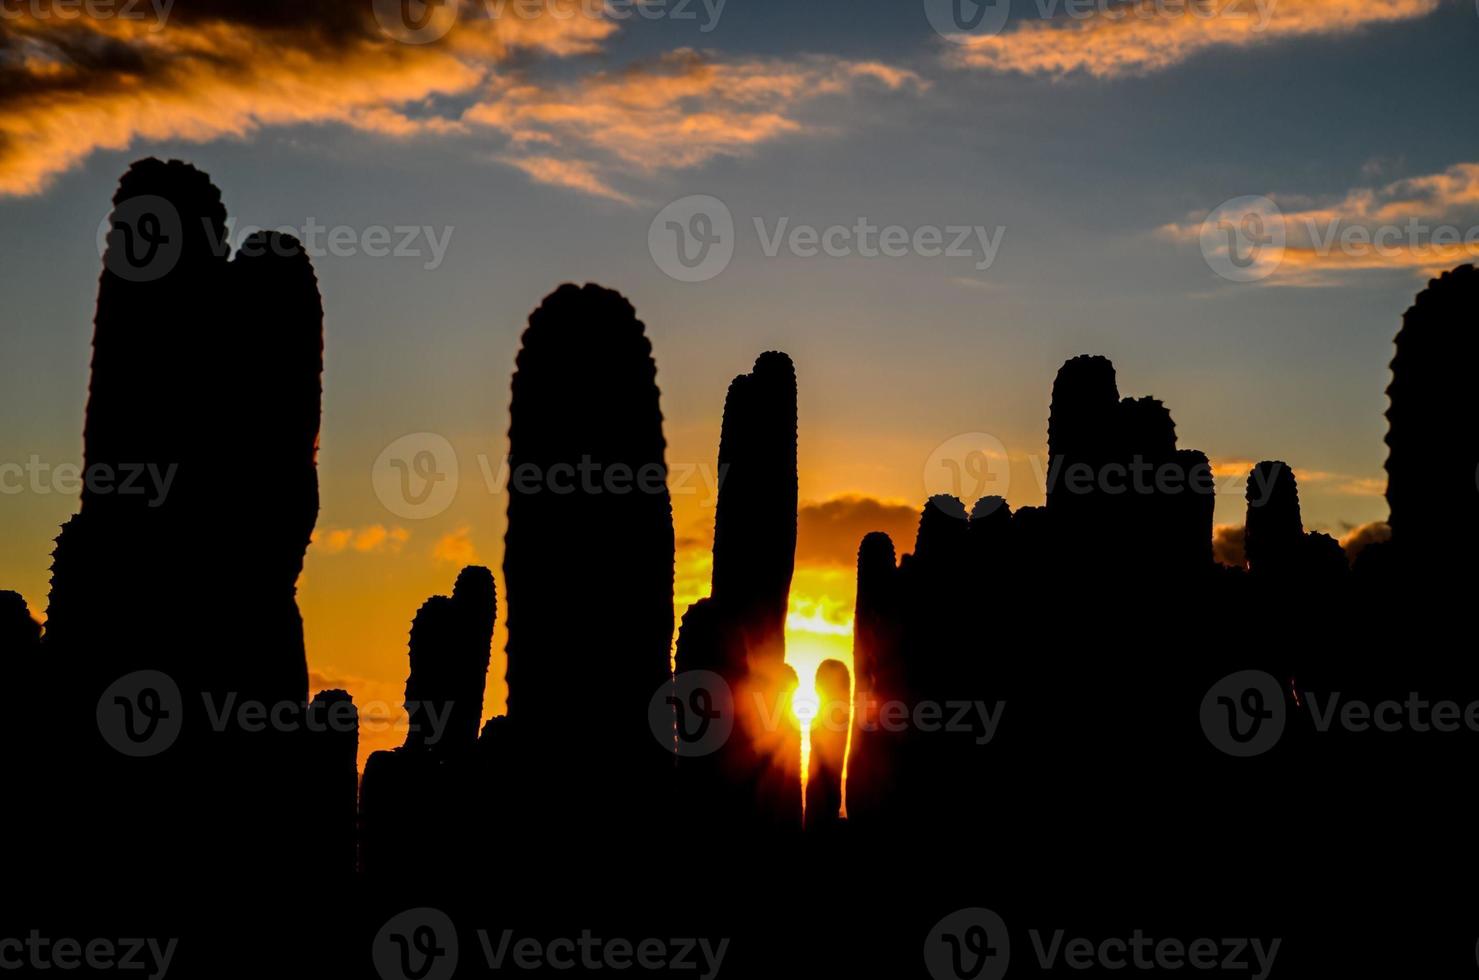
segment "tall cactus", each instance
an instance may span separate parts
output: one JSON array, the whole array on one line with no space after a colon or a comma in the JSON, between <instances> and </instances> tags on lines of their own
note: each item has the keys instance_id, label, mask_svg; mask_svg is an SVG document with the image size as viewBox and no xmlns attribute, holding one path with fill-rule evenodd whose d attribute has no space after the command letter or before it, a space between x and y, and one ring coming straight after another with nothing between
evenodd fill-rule
<instances>
[{"instance_id":1,"label":"tall cactus","mask_svg":"<svg viewBox=\"0 0 1479 980\"><path fill-rule=\"evenodd\" d=\"M299 242L268 232L249 239L233 259L228 254L221 194L205 174L186 164L149 159L134 164L119 182L99 287L83 451L89 473L109 475L109 484L85 484L79 512L64 526L54 553L46 645L67 678L76 714L58 726L82 731L104 688L120 677L142 669L162 671L180 689L180 743L149 764L129 764L103 750L81 764L97 766L91 798L147 801L101 821L144 842L195 822L221 844L216 856L246 865L297 864L301 839L261 831L282 826L296 799L302 760L294 734L244 732L228 711L224 723L211 722L203 702L307 705L307 661L294 589L318 510L316 451L320 417L323 312L312 267ZM236 533L230 561L199 565L200 535L227 521ZM83 739L79 754L96 750Z\"/></svg>"},{"instance_id":2,"label":"tall cactus","mask_svg":"<svg viewBox=\"0 0 1479 980\"><path fill-rule=\"evenodd\" d=\"M1166 511L1166 549L1161 559L1168 573L1173 576L1206 575L1214 569L1213 544L1216 495L1216 484L1209 459L1204 453L1194 450L1178 450L1173 454L1172 463L1176 475L1184 481L1182 490L1162 503Z\"/></svg>"},{"instance_id":3,"label":"tall cactus","mask_svg":"<svg viewBox=\"0 0 1479 980\"><path fill-rule=\"evenodd\" d=\"M871 532L863 538L858 551L853 643L855 692L854 697L852 750L847 789L849 819L861 825L876 821L886 805L892 765L888 734L878 727L881 704L900 695L901 682L901 598L895 548L887 533Z\"/></svg>"},{"instance_id":4,"label":"tall cactus","mask_svg":"<svg viewBox=\"0 0 1479 980\"><path fill-rule=\"evenodd\" d=\"M1297 479L1292 468L1282 461L1265 461L1257 464L1249 476L1246 495L1248 503L1245 536L1245 548L1251 574L1264 577L1290 575L1296 571L1300 559L1304 534L1300 505Z\"/></svg>"},{"instance_id":5,"label":"tall cactus","mask_svg":"<svg viewBox=\"0 0 1479 980\"><path fill-rule=\"evenodd\" d=\"M1088 466L1096 472L1113 459L1117 448L1117 425L1120 402L1114 365L1103 356L1082 355L1066 361L1059 370L1052 390L1048 432L1050 467L1046 506L1057 522L1079 526L1095 517L1099 498L1093 494L1079 493L1072 489L1068 471L1071 466Z\"/></svg>"},{"instance_id":6,"label":"tall cactus","mask_svg":"<svg viewBox=\"0 0 1479 980\"><path fill-rule=\"evenodd\" d=\"M41 626L31 615L23 596L13 591L0 591L0 652L8 663L10 657L30 657L35 655L40 642Z\"/></svg>"},{"instance_id":7,"label":"tall cactus","mask_svg":"<svg viewBox=\"0 0 1479 980\"><path fill-rule=\"evenodd\" d=\"M412 624L409 647L410 671L406 686L406 707L410 722L406 745L412 749L427 748L446 755L471 753L477 746L496 610L496 589L491 571L482 566L468 566L459 573L451 598L436 595L423 604Z\"/></svg>"},{"instance_id":8,"label":"tall cactus","mask_svg":"<svg viewBox=\"0 0 1479 980\"><path fill-rule=\"evenodd\" d=\"M509 718L549 760L550 791L571 795L563 804L574 809L580 796L616 794L624 779L638 798L637 773L671 764L649 729L648 702L668 677L673 627L674 537L656 369L644 325L622 295L595 285L566 285L549 295L529 319L512 381L508 515L504 561L507 603ZM602 804L621 805L616 795Z\"/></svg>"},{"instance_id":9,"label":"tall cactus","mask_svg":"<svg viewBox=\"0 0 1479 980\"><path fill-rule=\"evenodd\" d=\"M798 489L797 456L797 383L793 364L787 354L773 351L760 354L750 374L735 377L727 393L718 459L720 486L715 521L713 557L713 596L725 607L733 623L742 630L752 660L778 664L784 657L783 632L796 548Z\"/></svg>"},{"instance_id":10,"label":"tall cactus","mask_svg":"<svg viewBox=\"0 0 1479 980\"><path fill-rule=\"evenodd\" d=\"M1467 264L1432 280L1406 312L1397 338L1389 388L1387 490L1393 541L1407 571L1424 576L1447 568L1450 554L1473 552L1454 540L1458 536L1472 543L1479 496L1479 435L1471 422L1472 367L1479 359L1479 268Z\"/></svg>"},{"instance_id":11,"label":"tall cactus","mask_svg":"<svg viewBox=\"0 0 1479 980\"><path fill-rule=\"evenodd\" d=\"M309 852L313 854L318 865L337 874L350 874L358 867L356 821L359 780L357 764L358 744L358 713L351 696L344 690L319 691L308 706L307 727L305 796L302 809Z\"/></svg>"}]
</instances>

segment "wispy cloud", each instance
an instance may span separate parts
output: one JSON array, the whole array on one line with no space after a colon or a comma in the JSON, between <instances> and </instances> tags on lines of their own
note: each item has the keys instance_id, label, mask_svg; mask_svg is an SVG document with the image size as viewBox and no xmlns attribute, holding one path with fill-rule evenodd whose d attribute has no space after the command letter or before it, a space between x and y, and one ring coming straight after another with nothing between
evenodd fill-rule
<instances>
[{"instance_id":1,"label":"wispy cloud","mask_svg":"<svg viewBox=\"0 0 1479 980\"><path fill-rule=\"evenodd\" d=\"M383 525L377 524L358 528L330 528L313 531L312 546L326 554L337 554L349 551L361 553L390 552L398 553L410 537L410 531L401 527L388 528Z\"/></svg>"},{"instance_id":2,"label":"wispy cloud","mask_svg":"<svg viewBox=\"0 0 1479 980\"><path fill-rule=\"evenodd\" d=\"M1143 75L1168 69L1212 48L1251 48L1287 39L1347 34L1367 26L1409 20L1425 16L1438 9L1441 0L1192 0L1186 4L1138 0L1098 8L1084 16L1051 17L1055 7L1039 0L1036 7L1048 16L1026 22L999 35L953 36L947 59L958 67L1062 78L1079 72L1100 79Z\"/></svg>"},{"instance_id":3,"label":"wispy cloud","mask_svg":"<svg viewBox=\"0 0 1479 980\"><path fill-rule=\"evenodd\" d=\"M1266 235L1276 235L1270 245L1260 246L1252 256L1260 265L1261 281L1268 285L1308 287L1335 285L1343 281L1339 274L1376 270L1408 270L1427 278L1466 262L1479 261L1479 163L1463 162L1437 173L1408 177L1377 186L1355 188L1323 202L1272 195L1264 200L1261 217ZM1203 242L1207 215L1195 214L1158 230L1163 237L1183 243Z\"/></svg>"},{"instance_id":4,"label":"wispy cloud","mask_svg":"<svg viewBox=\"0 0 1479 980\"><path fill-rule=\"evenodd\" d=\"M799 111L818 99L851 95L871 87L884 90L923 90L928 84L915 73L876 63L817 56L789 60L755 59L728 61L690 49L678 49L651 62L554 85L533 83L490 85L485 98L464 112L462 123L490 128L508 137L512 151L503 159L537 180L620 201L631 198L609 185L607 174L650 175L662 170L692 168L720 156L740 156L765 143L821 128L803 123Z\"/></svg>"},{"instance_id":5,"label":"wispy cloud","mask_svg":"<svg viewBox=\"0 0 1479 980\"><path fill-rule=\"evenodd\" d=\"M466 3L455 28L432 44L402 44L377 27L368 4L260 4L242 0L209 0L173 8L167 26L119 18L39 16L31 4L0 20L0 195L34 195L98 150L124 150L144 142L172 140L195 142L248 137L266 127L334 123L399 139L466 136L493 131L507 138L508 152L494 155L539 181L627 203L632 199L609 185L606 170L644 174L693 165L805 130L794 110L812 100L870 84L892 89L925 84L910 72L875 63L821 57L733 62L684 49L627 71L588 74L552 83L538 80L540 60L599 52L619 26L593 4L551 15L521 4L519 15L491 16L483 5Z\"/></svg>"},{"instance_id":6,"label":"wispy cloud","mask_svg":"<svg viewBox=\"0 0 1479 980\"><path fill-rule=\"evenodd\" d=\"M1386 480L1382 477L1368 477L1295 467L1293 471L1298 485L1303 489L1315 489L1320 492L1344 496L1379 497L1386 495ZM1256 462L1250 459L1224 458L1211 460L1212 471L1220 493L1235 494L1241 492Z\"/></svg>"},{"instance_id":7,"label":"wispy cloud","mask_svg":"<svg viewBox=\"0 0 1479 980\"><path fill-rule=\"evenodd\" d=\"M435 560L448 562L460 565L476 564L479 560L477 551L471 536L472 528L464 525L453 532L443 535L433 546L432 555Z\"/></svg>"},{"instance_id":8,"label":"wispy cloud","mask_svg":"<svg viewBox=\"0 0 1479 980\"><path fill-rule=\"evenodd\" d=\"M616 28L607 21L585 17L527 17L465 20L441 44L400 44L376 28L368 5L263 4L218 1L174 7L167 26L120 18L36 16L32 7L0 22L0 194L34 194L98 149L123 150L141 141L180 140L196 142L249 135L262 127L331 122L396 136L454 128L456 121L422 116L426 99L472 91L488 77L491 66L522 49L558 55L592 51Z\"/></svg>"},{"instance_id":9,"label":"wispy cloud","mask_svg":"<svg viewBox=\"0 0 1479 980\"><path fill-rule=\"evenodd\" d=\"M613 188L601 177L593 165L577 160L567 160L552 156L524 156L506 155L498 159L524 172L536 182L575 190L598 197L602 197L625 204L635 203L632 197Z\"/></svg>"}]
</instances>

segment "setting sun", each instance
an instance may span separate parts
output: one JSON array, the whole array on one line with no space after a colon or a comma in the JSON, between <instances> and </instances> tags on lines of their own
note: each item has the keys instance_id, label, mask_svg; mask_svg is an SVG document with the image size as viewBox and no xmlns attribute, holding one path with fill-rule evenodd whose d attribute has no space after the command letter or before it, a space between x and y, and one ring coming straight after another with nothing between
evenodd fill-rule
<instances>
[{"instance_id":1,"label":"setting sun","mask_svg":"<svg viewBox=\"0 0 1479 980\"><path fill-rule=\"evenodd\" d=\"M786 661L797 671L798 683L791 702L791 710L801 734L801 776L804 797L810 766L811 742L811 725L821 707L815 684L817 668L826 660L837 660L847 666L850 676L853 668L851 615L841 623L827 613L851 608L854 596L830 594L824 597L803 595L793 588L786 625ZM846 770L844 765L844 799Z\"/></svg>"}]
</instances>

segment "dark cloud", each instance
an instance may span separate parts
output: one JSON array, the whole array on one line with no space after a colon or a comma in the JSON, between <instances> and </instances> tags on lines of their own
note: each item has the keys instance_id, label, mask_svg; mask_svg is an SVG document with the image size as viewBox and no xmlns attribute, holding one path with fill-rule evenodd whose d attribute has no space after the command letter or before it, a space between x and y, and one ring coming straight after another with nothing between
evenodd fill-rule
<instances>
[{"instance_id":1,"label":"dark cloud","mask_svg":"<svg viewBox=\"0 0 1479 980\"><path fill-rule=\"evenodd\" d=\"M865 535L875 530L889 534L900 552L911 550L919 519L919 509L903 503L882 501L871 497L849 495L822 502L803 504L798 513L797 562L810 564L855 566L859 544Z\"/></svg>"},{"instance_id":2,"label":"dark cloud","mask_svg":"<svg viewBox=\"0 0 1479 980\"><path fill-rule=\"evenodd\" d=\"M1215 528L1213 541L1214 559L1221 564L1239 568L1247 566L1244 545L1244 527L1240 525L1220 525Z\"/></svg>"},{"instance_id":3,"label":"dark cloud","mask_svg":"<svg viewBox=\"0 0 1479 980\"><path fill-rule=\"evenodd\" d=\"M1345 550L1348 560L1354 563L1361 552L1368 546L1385 542L1391 539L1392 533L1390 525L1385 522L1380 521L1354 527L1341 540L1341 545Z\"/></svg>"}]
</instances>

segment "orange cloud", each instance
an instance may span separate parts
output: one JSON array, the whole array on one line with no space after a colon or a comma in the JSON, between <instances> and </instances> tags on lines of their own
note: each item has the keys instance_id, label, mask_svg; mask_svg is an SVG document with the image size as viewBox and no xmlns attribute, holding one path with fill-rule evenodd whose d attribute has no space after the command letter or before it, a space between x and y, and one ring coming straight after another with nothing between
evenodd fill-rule
<instances>
[{"instance_id":1,"label":"orange cloud","mask_svg":"<svg viewBox=\"0 0 1479 980\"><path fill-rule=\"evenodd\" d=\"M1272 285L1313 287L1339 284L1338 273L1369 270L1409 270L1429 278L1460 264L1479 260L1479 163L1459 163L1442 172L1402 179L1377 187L1355 188L1329 203L1312 206L1270 198L1264 224L1276 241L1253 256L1267 273L1261 281ZM1185 222L1161 227L1161 236L1187 244L1201 242L1206 215L1190 215Z\"/></svg>"},{"instance_id":2,"label":"orange cloud","mask_svg":"<svg viewBox=\"0 0 1479 980\"><path fill-rule=\"evenodd\" d=\"M631 197L609 186L591 165L577 160L564 160L550 156L504 156L501 160L521 170L536 182L575 190L595 196L607 198L625 204L635 203Z\"/></svg>"},{"instance_id":3,"label":"orange cloud","mask_svg":"<svg viewBox=\"0 0 1479 980\"><path fill-rule=\"evenodd\" d=\"M471 526L464 526L441 537L434 545L432 555L435 560L449 562L462 566L478 563L479 559L475 545L471 538Z\"/></svg>"},{"instance_id":4,"label":"orange cloud","mask_svg":"<svg viewBox=\"0 0 1479 980\"><path fill-rule=\"evenodd\" d=\"M791 112L802 103L869 83L893 89L922 84L914 74L874 63L822 58L726 63L683 49L644 67L549 85L525 79L527 58L514 78L499 73L521 50L556 58L595 53L618 28L593 5L516 14L469 1L452 31L432 44L400 44L377 27L370 6L253 4L242 0L206 0L173 10L166 29L147 21L39 15L30 6L0 24L0 195L35 195L98 149L122 150L147 141L206 141L249 136L263 127L334 123L397 138L459 135L490 128L507 136L513 151L501 157L538 181L630 203L630 198L611 188L598 171L613 162L640 173L693 165L801 130Z\"/></svg>"},{"instance_id":5,"label":"orange cloud","mask_svg":"<svg viewBox=\"0 0 1479 980\"><path fill-rule=\"evenodd\" d=\"M429 97L471 91L488 77L491 65L522 47L559 55L593 50L615 27L602 19L590 17L466 19L439 45L399 44L373 26L368 3L351 15L338 5L269 5L215 2L174 9L167 26L118 18L38 17L31 11L0 23L0 47L26 51L24 59L0 60L0 194L34 194L97 149L125 149L141 141L182 140L195 142L245 136L265 126L333 122L396 136L455 129L455 120L407 115Z\"/></svg>"},{"instance_id":6,"label":"orange cloud","mask_svg":"<svg viewBox=\"0 0 1479 980\"><path fill-rule=\"evenodd\" d=\"M538 180L617 200L630 200L612 188L599 174L611 170L648 175L662 169L689 169L718 156L740 156L760 144L804 131L797 113L805 104L824 97L848 95L869 84L891 90L928 87L915 73L876 63L815 56L793 60L759 59L725 62L689 49L679 49L649 63L557 85L522 84L490 86L486 99L465 111L462 122L492 128L507 136L516 150L536 149L504 158Z\"/></svg>"},{"instance_id":7,"label":"orange cloud","mask_svg":"<svg viewBox=\"0 0 1479 980\"><path fill-rule=\"evenodd\" d=\"M313 531L311 543L326 554L337 554L349 550L361 553L385 552L398 553L409 538L411 533L403 527L388 528L377 524L359 528L331 528Z\"/></svg>"},{"instance_id":8,"label":"orange cloud","mask_svg":"<svg viewBox=\"0 0 1479 980\"><path fill-rule=\"evenodd\" d=\"M1214 560L1221 564L1238 568L1246 567L1245 540L1245 528L1241 525L1219 525L1214 528L1213 543Z\"/></svg>"},{"instance_id":9,"label":"orange cloud","mask_svg":"<svg viewBox=\"0 0 1479 980\"><path fill-rule=\"evenodd\" d=\"M1138 0L1078 17L1031 21L1001 35L955 36L948 60L960 67L1059 77L1081 72L1102 80L1164 71L1212 48L1245 48L1290 38L1346 34L1366 26L1425 17L1437 9L1441 0L1189 0L1183 4Z\"/></svg>"}]
</instances>

